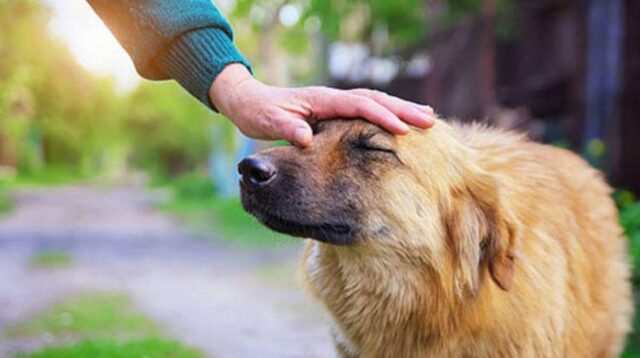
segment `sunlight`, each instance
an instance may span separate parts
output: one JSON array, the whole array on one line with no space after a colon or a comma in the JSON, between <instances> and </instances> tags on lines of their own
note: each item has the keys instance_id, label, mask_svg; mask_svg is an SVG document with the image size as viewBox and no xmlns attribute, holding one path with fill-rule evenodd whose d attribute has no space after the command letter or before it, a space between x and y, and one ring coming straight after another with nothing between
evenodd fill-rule
<instances>
[{"instance_id":1,"label":"sunlight","mask_svg":"<svg viewBox=\"0 0 640 358\"><path fill-rule=\"evenodd\" d=\"M99 18L85 1L73 0L46 0L52 10L52 16L50 24L50 29L53 35L59 38L67 44L79 63L88 70L97 75L113 77L117 89L122 92L127 92L136 87L140 80L130 59L126 53Z\"/></svg>"}]
</instances>

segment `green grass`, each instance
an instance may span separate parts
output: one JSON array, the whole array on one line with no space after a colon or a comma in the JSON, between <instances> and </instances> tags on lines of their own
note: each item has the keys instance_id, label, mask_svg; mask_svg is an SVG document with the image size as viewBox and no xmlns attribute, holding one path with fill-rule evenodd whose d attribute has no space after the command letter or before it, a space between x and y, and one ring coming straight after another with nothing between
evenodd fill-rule
<instances>
[{"instance_id":1,"label":"green grass","mask_svg":"<svg viewBox=\"0 0 640 358\"><path fill-rule=\"evenodd\" d=\"M170 183L169 186L174 195L170 201L161 205L162 209L178 215L197 231L206 233L211 232L237 246L244 247L257 247L278 246L296 243L296 241L288 236L276 233L266 228L250 215L245 212L241 205L239 198L221 198L216 195L212 181L204 177L192 174L184 176Z\"/></svg>"},{"instance_id":2,"label":"green grass","mask_svg":"<svg viewBox=\"0 0 640 358\"><path fill-rule=\"evenodd\" d=\"M627 345L621 357L640 357L640 316L638 313L640 310L640 203L632 192L621 190L617 190L613 196L620 211L620 223L624 230L625 235L629 241L629 253L633 269L633 276L634 292L636 313L633 323L633 329L627 340Z\"/></svg>"},{"instance_id":3,"label":"green grass","mask_svg":"<svg viewBox=\"0 0 640 358\"><path fill-rule=\"evenodd\" d=\"M10 211L13 207L13 205L12 201L8 198L7 194L7 190L1 185L0 186L0 214L6 213Z\"/></svg>"},{"instance_id":4,"label":"green grass","mask_svg":"<svg viewBox=\"0 0 640 358\"><path fill-rule=\"evenodd\" d=\"M119 336L124 335L130 336L135 335L156 335L159 331L153 322L144 315L136 311L127 296L116 293L87 293L61 301L45 311L25 322L5 329L5 337L33 337L46 333L55 336L66 335L88 337L103 337L113 335Z\"/></svg>"},{"instance_id":5,"label":"green grass","mask_svg":"<svg viewBox=\"0 0 640 358\"><path fill-rule=\"evenodd\" d=\"M47 250L34 255L30 259L30 266L37 268L49 268L68 267L73 263L73 259L71 255L65 252L51 250Z\"/></svg>"},{"instance_id":6,"label":"green grass","mask_svg":"<svg viewBox=\"0 0 640 358\"><path fill-rule=\"evenodd\" d=\"M57 347L47 347L37 352L24 355L20 355L17 357L42 358L111 358L115 357L122 358L139 358L143 357L152 358L197 358L203 356L200 352L194 349L184 346L178 342L156 338L148 338L146 339L134 340L125 342L121 342L113 340L87 340L69 346Z\"/></svg>"},{"instance_id":7,"label":"green grass","mask_svg":"<svg viewBox=\"0 0 640 358\"><path fill-rule=\"evenodd\" d=\"M244 211L238 198L222 198L212 197L189 201L174 199L168 203L161 205L161 208L178 215L184 219L187 224L199 232L212 232L226 241L241 247L261 247L286 245L296 243L293 239L288 236L276 233L265 227Z\"/></svg>"},{"instance_id":8,"label":"green grass","mask_svg":"<svg viewBox=\"0 0 640 358\"><path fill-rule=\"evenodd\" d=\"M70 169L64 167L48 166L36 171L28 172L18 172L17 175L9 177L0 177L0 191L3 188L13 187L54 186L67 184L88 179L89 176L78 173Z\"/></svg>"},{"instance_id":9,"label":"green grass","mask_svg":"<svg viewBox=\"0 0 640 358\"><path fill-rule=\"evenodd\" d=\"M22 352L16 357L43 358L105 358L109 357L128 358L153 357L180 358L204 357L199 351L164 336L155 323L146 316L137 311L127 296L120 293L92 292L65 299L23 323L6 328L3 340L30 338L37 339L45 335L53 338L53 343L35 352Z\"/></svg>"}]
</instances>

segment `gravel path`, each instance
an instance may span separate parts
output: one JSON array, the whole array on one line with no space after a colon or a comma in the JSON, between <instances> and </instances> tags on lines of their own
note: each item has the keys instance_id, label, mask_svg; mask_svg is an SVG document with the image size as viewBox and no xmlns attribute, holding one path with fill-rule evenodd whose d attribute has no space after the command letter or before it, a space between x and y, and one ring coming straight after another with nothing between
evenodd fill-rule
<instances>
[{"instance_id":1,"label":"gravel path","mask_svg":"<svg viewBox=\"0 0 640 358\"><path fill-rule=\"evenodd\" d=\"M310 302L295 282L295 263L300 251L300 246L256 251L234 249L211 238L204 239L188 232L173 218L153 209L154 202L162 198L160 193L134 187L103 188L84 186L21 190L12 194L17 205L13 212L0 219L0 358L25 347L23 343L2 339L2 328L26 319L61 297L88 290L114 290L128 293L140 309L166 328L167 333L187 344L193 345L212 357L335 357L330 341L325 320L318 306ZM43 250L62 250L70 253L74 260L70 268L36 269L29 266L29 258Z\"/></svg>"}]
</instances>

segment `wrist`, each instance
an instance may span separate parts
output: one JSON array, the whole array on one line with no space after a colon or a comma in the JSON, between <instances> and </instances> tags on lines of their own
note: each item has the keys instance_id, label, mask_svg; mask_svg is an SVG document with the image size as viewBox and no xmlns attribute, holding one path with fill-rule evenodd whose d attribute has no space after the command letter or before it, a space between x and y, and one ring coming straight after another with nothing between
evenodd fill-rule
<instances>
[{"instance_id":1,"label":"wrist","mask_svg":"<svg viewBox=\"0 0 640 358\"><path fill-rule=\"evenodd\" d=\"M253 80L252 75L244 65L239 63L233 63L226 66L217 76L214 80L209 89L209 97L211 101L222 114L228 116L234 106L235 98L237 98L237 89L243 82Z\"/></svg>"}]
</instances>

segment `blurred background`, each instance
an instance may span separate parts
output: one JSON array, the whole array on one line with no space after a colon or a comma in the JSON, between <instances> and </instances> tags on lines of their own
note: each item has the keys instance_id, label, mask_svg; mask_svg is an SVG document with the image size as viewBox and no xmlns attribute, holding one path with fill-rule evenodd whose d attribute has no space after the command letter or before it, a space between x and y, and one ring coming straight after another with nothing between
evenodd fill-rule
<instances>
[{"instance_id":1,"label":"blurred background","mask_svg":"<svg viewBox=\"0 0 640 358\"><path fill-rule=\"evenodd\" d=\"M225 118L206 109L174 83L141 81L128 57L84 0L0 0L0 321L0 356L46 357L139 356L160 357L333 357L325 317L307 300L294 272L302 242L266 231L242 211L237 196L236 161L253 151L273 144L245 139ZM443 116L466 121L477 120L527 132L532 139L572 149L605 172L613 187L634 268L634 284L640 277L640 55L640 0L215 0L234 28L237 45L254 66L256 76L267 83L286 86L322 84L343 88L369 87L432 106ZM640 356L640 331L631 334L625 356Z\"/></svg>"}]
</instances>

